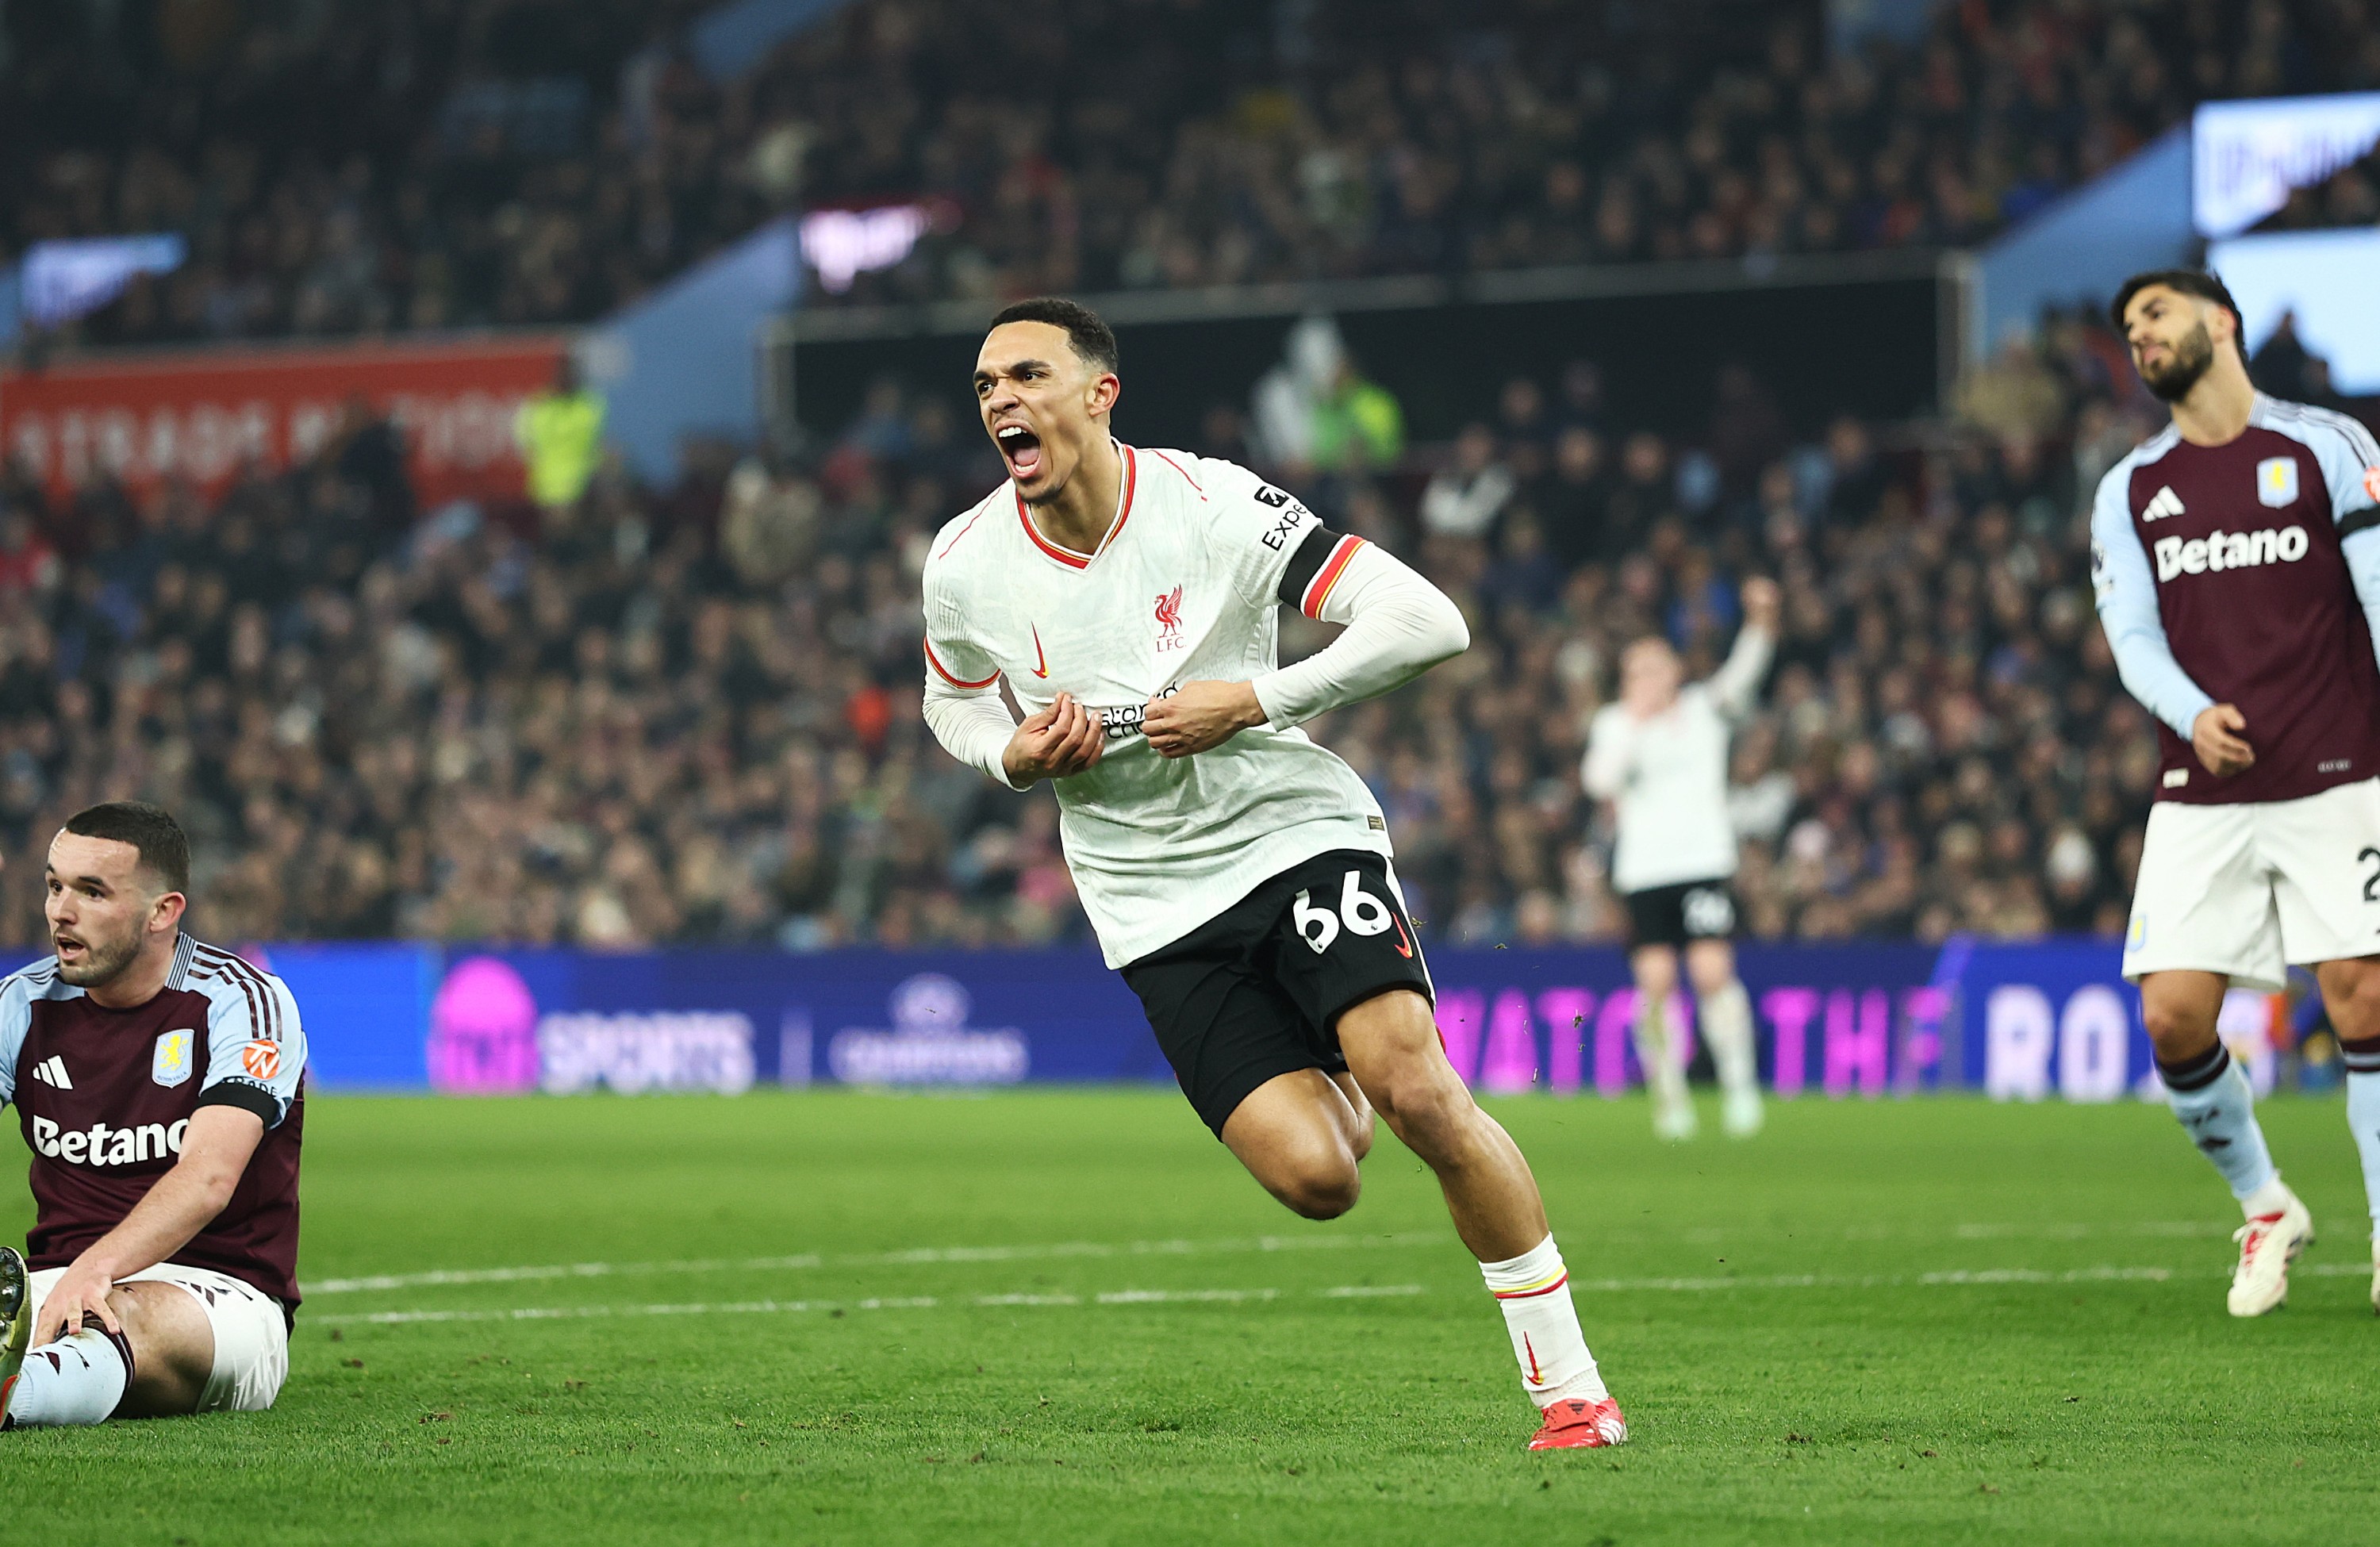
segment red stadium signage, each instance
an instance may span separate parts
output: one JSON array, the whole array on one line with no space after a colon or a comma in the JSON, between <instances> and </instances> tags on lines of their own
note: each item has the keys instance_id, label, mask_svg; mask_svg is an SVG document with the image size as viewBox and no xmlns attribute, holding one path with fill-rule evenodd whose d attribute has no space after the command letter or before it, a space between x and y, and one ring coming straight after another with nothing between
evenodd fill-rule
<instances>
[{"instance_id":1,"label":"red stadium signage","mask_svg":"<svg viewBox=\"0 0 2380 1547\"><path fill-rule=\"evenodd\" d=\"M404 433L416 494L425 506L456 497L499 497L521 493L523 474L514 438L514 418L526 396L550 384L566 340L543 335L529 338L199 351L114 357L0 373L0 447L61 498L100 472L111 472L138 493L169 478L184 478L212 494L249 464L277 471L316 455L337 432L346 403L359 396L395 420Z\"/></svg>"}]
</instances>

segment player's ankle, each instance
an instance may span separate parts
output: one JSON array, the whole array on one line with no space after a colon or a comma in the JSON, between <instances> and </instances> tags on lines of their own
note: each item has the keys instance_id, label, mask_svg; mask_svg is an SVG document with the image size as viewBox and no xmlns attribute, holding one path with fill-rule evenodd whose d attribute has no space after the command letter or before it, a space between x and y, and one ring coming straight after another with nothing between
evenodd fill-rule
<instances>
[{"instance_id":1,"label":"player's ankle","mask_svg":"<svg viewBox=\"0 0 2380 1547\"><path fill-rule=\"evenodd\" d=\"M2246 1218L2254 1219L2284 1212L2295 1199L2295 1195L2277 1173L2239 1200Z\"/></svg>"}]
</instances>

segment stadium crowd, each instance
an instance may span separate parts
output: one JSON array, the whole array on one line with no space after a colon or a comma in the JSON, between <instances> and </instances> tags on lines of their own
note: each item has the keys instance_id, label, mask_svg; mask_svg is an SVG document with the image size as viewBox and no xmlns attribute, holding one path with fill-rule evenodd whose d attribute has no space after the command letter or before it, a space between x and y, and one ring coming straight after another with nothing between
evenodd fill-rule
<instances>
[{"instance_id":1,"label":"stadium crowd","mask_svg":"<svg viewBox=\"0 0 2380 1547\"><path fill-rule=\"evenodd\" d=\"M1815 6L1664 5L1320 0L1051 0L992 8L950 0L859 0L725 79L705 72L686 43L701 4L450 0L251 8L201 1L153 7L10 6L0 75L0 261L39 239L173 228L190 237L191 259L79 326L67 340L121 342L568 322L601 315L783 209L919 202L934 225L905 262L857 277L842 299L860 302L1973 242L2121 158L2205 98L2380 87L2380 0L2183 0L2136 6L1985 0L1942 6L1922 42L1830 48Z\"/></svg>"},{"instance_id":2,"label":"stadium crowd","mask_svg":"<svg viewBox=\"0 0 2380 1547\"><path fill-rule=\"evenodd\" d=\"M643 492L612 466L574 510L447 507L409 525L383 427L354 422L308 468L236 485L213 507L175 487L138 500L102 485L60 509L20 477L0 497L0 845L21 868L66 813L96 798L140 793L181 810L197 838L207 931L221 939L395 934L528 942L999 943L1080 936L1049 792L1002 793L942 754L921 725L917 576L929 534L1002 476L968 425L885 383L836 444L803 465L755 458L698 469L674 491ZM2091 609L2083 507L2097 474L2154 424L2116 342L2095 323L2064 318L1965 384L1957 432L1890 439L1850 418L1797 445L1766 386L1732 372L1705 435L1673 442L1607 414L1591 370L1512 383L1452 446L1379 473L1268 468L1339 523L1415 559L1474 620L1474 649L1402 692L1312 726L1369 780L1390 814L1415 912L1434 937L1468 943L1615 939L1622 924L1603 871L1609 832L1578 786L1583 733L1631 637L1660 630L1706 670L1731 641L1740 577L1773 573L1785 587L1784 639L1763 708L1736 741L1733 785L1747 927L1760 937L2120 930L2156 761L2149 719L2121 693ZM40 939L39 896L10 886L0 942ZM1247 457L1235 410L1218 408L1205 451ZM1288 618L1289 651L1318 649L1319 627Z\"/></svg>"}]
</instances>

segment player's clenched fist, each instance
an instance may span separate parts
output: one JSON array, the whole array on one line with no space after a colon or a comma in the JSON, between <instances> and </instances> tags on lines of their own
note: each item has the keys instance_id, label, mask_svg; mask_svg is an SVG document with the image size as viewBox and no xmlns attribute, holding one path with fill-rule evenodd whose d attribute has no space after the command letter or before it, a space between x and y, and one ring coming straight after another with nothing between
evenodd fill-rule
<instances>
[{"instance_id":1,"label":"player's clenched fist","mask_svg":"<svg viewBox=\"0 0 2380 1547\"><path fill-rule=\"evenodd\" d=\"M1162 757L1178 758L1204 752L1222 744L1237 732L1264 723L1269 719L1251 684L1245 682L1199 681L1185 683L1172 695L1150 700L1144 710L1143 730L1149 743Z\"/></svg>"},{"instance_id":2,"label":"player's clenched fist","mask_svg":"<svg viewBox=\"0 0 2380 1547\"><path fill-rule=\"evenodd\" d=\"M1099 761L1104 747L1104 726L1099 717L1062 690L1048 707L1020 724L1003 753L1003 766L1013 786L1026 786L1046 778L1061 778L1087 770Z\"/></svg>"},{"instance_id":3,"label":"player's clenched fist","mask_svg":"<svg viewBox=\"0 0 2380 1547\"><path fill-rule=\"evenodd\" d=\"M1781 611L1781 596L1777 581L1764 577L1755 577L1743 582L1741 592L1744 619L1748 625L1772 633L1776 630Z\"/></svg>"},{"instance_id":4,"label":"player's clenched fist","mask_svg":"<svg viewBox=\"0 0 2380 1547\"><path fill-rule=\"evenodd\" d=\"M2235 705L2223 702L2201 711L2192 723L2192 743L2196 755L2209 773L2220 778L2244 772L2255 762L2255 754L2249 742L2235 733L2245 730L2245 718Z\"/></svg>"}]
</instances>

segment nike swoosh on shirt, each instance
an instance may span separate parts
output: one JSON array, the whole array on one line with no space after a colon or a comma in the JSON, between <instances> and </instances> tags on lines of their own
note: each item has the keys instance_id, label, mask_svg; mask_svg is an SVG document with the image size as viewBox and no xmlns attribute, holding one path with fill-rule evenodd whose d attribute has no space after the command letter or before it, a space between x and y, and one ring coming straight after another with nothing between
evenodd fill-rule
<instances>
[{"instance_id":1,"label":"nike swoosh on shirt","mask_svg":"<svg viewBox=\"0 0 2380 1547\"><path fill-rule=\"evenodd\" d=\"M1035 677L1046 679L1049 674L1046 664L1046 657L1038 635L1038 625L1033 627L1033 637L1037 652L1037 665L1032 670Z\"/></svg>"},{"instance_id":2,"label":"nike swoosh on shirt","mask_svg":"<svg viewBox=\"0 0 2380 1547\"><path fill-rule=\"evenodd\" d=\"M1392 921L1396 922L1399 940L1396 948L1402 956L1409 959L1413 957L1414 952L1404 927L1401 920L1394 920L1392 915Z\"/></svg>"}]
</instances>

